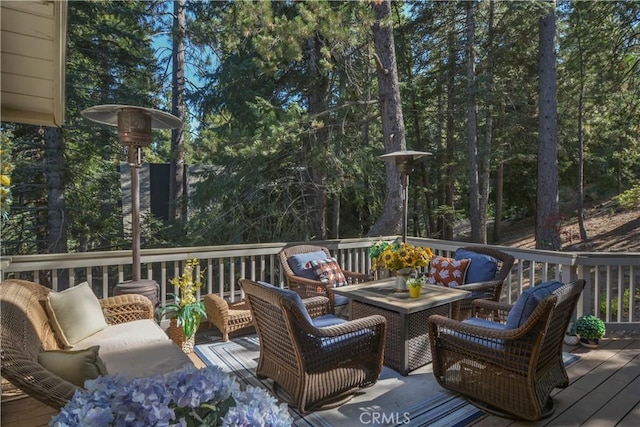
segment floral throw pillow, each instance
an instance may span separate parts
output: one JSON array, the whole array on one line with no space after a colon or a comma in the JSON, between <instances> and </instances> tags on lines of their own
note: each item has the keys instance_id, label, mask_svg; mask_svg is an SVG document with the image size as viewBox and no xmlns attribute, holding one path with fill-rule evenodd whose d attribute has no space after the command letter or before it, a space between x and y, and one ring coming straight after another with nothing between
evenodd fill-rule
<instances>
[{"instance_id":1,"label":"floral throw pillow","mask_svg":"<svg viewBox=\"0 0 640 427\"><path fill-rule=\"evenodd\" d=\"M457 260L450 258L439 256L434 256L430 264L429 277L426 283L448 287L456 287L464 284L467 270L471 262L471 259L465 259Z\"/></svg>"},{"instance_id":2,"label":"floral throw pillow","mask_svg":"<svg viewBox=\"0 0 640 427\"><path fill-rule=\"evenodd\" d=\"M317 277L321 282L326 283L335 287L346 285L347 281L340 267L335 258L324 259L326 260L311 261L312 267Z\"/></svg>"}]
</instances>

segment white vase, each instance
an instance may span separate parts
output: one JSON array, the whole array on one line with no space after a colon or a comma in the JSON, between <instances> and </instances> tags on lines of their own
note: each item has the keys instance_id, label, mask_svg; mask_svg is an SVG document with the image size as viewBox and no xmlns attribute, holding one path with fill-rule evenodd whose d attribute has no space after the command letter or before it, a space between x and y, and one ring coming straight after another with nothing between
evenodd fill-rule
<instances>
[{"instance_id":1,"label":"white vase","mask_svg":"<svg viewBox=\"0 0 640 427\"><path fill-rule=\"evenodd\" d=\"M413 272L413 268L405 268L396 271L395 288L396 292L408 292L408 288L406 282L411 276Z\"/></svg>"}]
</instances>

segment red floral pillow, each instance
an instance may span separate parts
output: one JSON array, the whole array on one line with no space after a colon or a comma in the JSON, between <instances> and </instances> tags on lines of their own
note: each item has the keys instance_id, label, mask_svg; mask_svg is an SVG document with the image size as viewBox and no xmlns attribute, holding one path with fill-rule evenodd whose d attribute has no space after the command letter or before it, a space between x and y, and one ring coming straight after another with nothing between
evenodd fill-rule
<instances>
[{"instance_id":1,"label":"red floral pillow","mask_svg":"<svg viewBox=\"0 0 640 427\"><path fill-rule=\"evenodd\" d=\"M347 281L340 267L335 258L324 259L326 260L311 261L312 267L317 277L321 282L326 283L335 287L346 285Z\"/></svg>"},{"instance_id":2,"label":"red floral pillow","mask_svg":"<svg viewBox=\"0 0 640 427\"><path fill-rule=\"evenodd\" d=\"M466 259L456 260L452 258L437 256L432 258L430 265L429 276L427 283L448 287L456 287L464 284L467 270L471 262L471 259Z\"/></svg>"}]
</instances>

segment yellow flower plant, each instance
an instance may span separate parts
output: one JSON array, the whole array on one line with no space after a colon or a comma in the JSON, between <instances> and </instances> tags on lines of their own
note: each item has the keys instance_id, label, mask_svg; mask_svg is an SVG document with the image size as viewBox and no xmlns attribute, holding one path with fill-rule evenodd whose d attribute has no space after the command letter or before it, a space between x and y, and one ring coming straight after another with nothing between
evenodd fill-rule
<instances>
[{"instance_id":1,"label":"yellow flower plant","mask_svg":"<svg viewBox=\"0 0 640 427\"><path fill-rule=\"evenodd\" d=\"M174 302L165 306L160 312L161 316L170 313L177 319L177 325L183 327L185 337L188 339L194 336L202 318L206 313L203 302L199 301L196 296L197 291L202 287L202 278L205 273L201 271L194 282L194 270L198 265L198 259L192 259L187 261L182 275L172 279L170 283L177 288L177 294L171 294L174 298Z\"/></svg>"},{"instance_id":2,"label":"yellow flower plant","mask_svg":"<svg viewBox=\"0 0 640 427\"><path fill-rule=\"evenodd\" d=\"M432 249L426 247L420 247L405 243L398 244L396 243L387 246L380 254L376 264L387 269L392 271L410 268L427 267L433 255Z\"/></svg>"}]
</instances>

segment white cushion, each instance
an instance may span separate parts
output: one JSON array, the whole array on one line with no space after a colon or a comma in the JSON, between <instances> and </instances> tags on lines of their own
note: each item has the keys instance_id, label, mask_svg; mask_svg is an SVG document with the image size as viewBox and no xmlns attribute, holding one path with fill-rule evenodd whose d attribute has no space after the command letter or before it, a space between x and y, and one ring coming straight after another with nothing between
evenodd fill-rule
<instances>
[{"instance_id":1,"label":"white cushion","mask_svg":"<svg viewBox=\"0 0 640 427\"><path fill-rule=\"evenodd\" d=\"M106 328L75 344L74 348L86 348L99 345L101 357L108 353L115 351L122 350L130 351L134 354L137 347L149 343L160 341L171 341L164 330L154 321L150 319L144 319L118 324L110 325Z\"/></svg>"},{"instance_id":2,"label":"white cushion","mask_svg":"<svg viewBox=\"0 0 640 427\"><path fill-rule=\"evenodd\" d=\"M117 349L107 352L100 351L100 355L106 366L110 374L117 374L129 379L151 376L157 374L163 374L189 365L194 366L191 360L172 340L168 339L167 340L155 341L139 344L132 348L123 348Z\"/></svg>"},{"instance_id":3,"label":"white cushion","mask_svg":"<svg viewBox=\"0 0 640 427\"><path fill-rule=\"evenodd\" d=\"M87 282L83 283L60 292L49 292L46 304L51 324L62 343L69 347L107 327L106 321L99 301Z\"/></svg>"}]
</instances>

